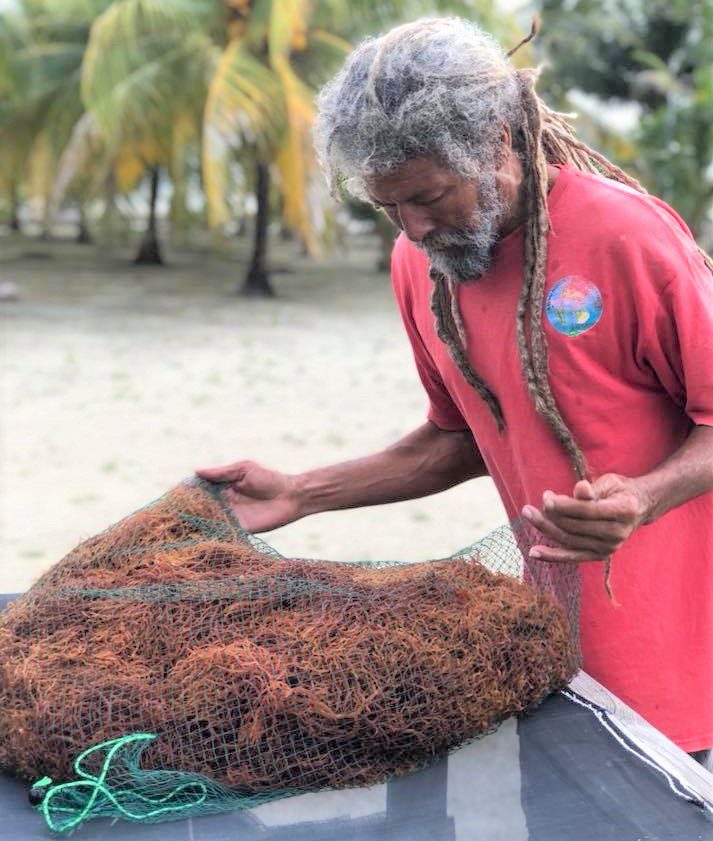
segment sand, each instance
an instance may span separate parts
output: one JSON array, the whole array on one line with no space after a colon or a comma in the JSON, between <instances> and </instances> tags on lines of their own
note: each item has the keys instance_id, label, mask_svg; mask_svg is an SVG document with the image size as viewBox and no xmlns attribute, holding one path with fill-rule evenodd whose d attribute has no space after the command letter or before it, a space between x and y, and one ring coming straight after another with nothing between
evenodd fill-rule
<instances>
[{"instance_id":1,"label":"sand","mask_svg":"<svg viewBox=\"0 0 713 841\"><path fill-rule=\"evenodd\" d=\"M224 253L173 251L167 268L135 268L126 254L91 247L3 238L2 280L17 285L18 300L1 302L0 451L0 592L19 592L79 542L165 491L196 468L250 458L291 473L375 452L424 422L426 402L385 274L375 272L376 244L362 235L350 240L348 249L317 262L304 256L298 246L275 239L272 255L276 300L245 300L233 294L245 267L244 245ZM423 560L450 554L504 522L505 515L492 482L484 477L432 497L397 504L315 515L262 536L283 554L344 560L367 559Z\"/></svg>"}]
</instances>

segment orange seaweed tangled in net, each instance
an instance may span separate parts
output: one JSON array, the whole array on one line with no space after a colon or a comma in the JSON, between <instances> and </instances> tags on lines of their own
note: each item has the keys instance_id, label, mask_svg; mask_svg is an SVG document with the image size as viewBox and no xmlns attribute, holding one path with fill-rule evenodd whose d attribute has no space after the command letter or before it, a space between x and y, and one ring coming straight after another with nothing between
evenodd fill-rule
<instances>
[{"instance_id":1,"label":"orange seaweed tangled in net","mask_svg":"<svg viewBox=\"0 0 713 841\"><path fill-rule=\"evenodd\" d=\"M577 653L566 611L554 598L508 575L492 572L478 561L477 553L438 561L381 567L283 558L239 529L215 493L198 482L185 484L75 549L0 617L0 767L30 778L48 774L57 781L70 778L73 757L90 745L138 730L157 734L142 758L142 767L178 769L202 774L232 789L252 793L366 785L418 768L448 749L489 730L506 717L527 710L567 682L577 667Z\"/></svg>"}]
</instances>

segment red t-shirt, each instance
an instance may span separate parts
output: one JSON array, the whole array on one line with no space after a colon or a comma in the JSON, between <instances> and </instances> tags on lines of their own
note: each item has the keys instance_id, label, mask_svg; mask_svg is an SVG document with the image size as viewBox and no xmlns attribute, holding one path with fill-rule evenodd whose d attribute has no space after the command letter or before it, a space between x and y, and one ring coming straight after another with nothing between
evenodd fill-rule
<instances>
[{"instance_id":1,"label":"red t-shirt","mask_svg":"<svg viewBox=\"0 0 713 841\"><path fill-rule=\"evenodd\" d=\"M682 219L663 202L606 179L563 166L547 200L553 229L549 233L543 321L549 356L550 383L560 411L584 453L593 476L613 471L633 478L646 473L681 446L695 424L713 425L713 279ZM618 606L607 600L601 562L580 564L582 598L580 624L584 669L688 752L713 747L713 492L697 497L636 531L614 556L611 583ZM566 453L534 408L524 380L516 341L516 306L523 274L522 226L498 243L489 271L477 281L460 286L458 295L471 363L498 397L507 427L500 433L488 408L463 377L434 331L427 257L402 234L395 245L392 267L394 291L429 400L428 417L443 430L470 428L511 519L518 518L524 503L540 507L544 489L571 495L576 478Z\"/></svg>"}]
</instances>

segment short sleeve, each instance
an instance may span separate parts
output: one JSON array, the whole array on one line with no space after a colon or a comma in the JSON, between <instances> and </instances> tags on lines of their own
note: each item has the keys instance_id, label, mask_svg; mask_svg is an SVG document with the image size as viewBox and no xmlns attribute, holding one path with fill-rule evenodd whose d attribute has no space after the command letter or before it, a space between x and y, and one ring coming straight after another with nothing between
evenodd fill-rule
<instances>
[{"instance_id":1,"label":"short sleeve","mask_svg":"<svg viewBox=\"0 0 713 841\"><path fill-rule=\"evenodd\" d=\"M418 374L426 392L428 400L427 418L441 429L449 431L468 429L468 425L444 384L442 379L417 327L413 311L413 288L410 276L411 268L407 251L407 244L402 234L396 242L392 256L391 273L393 290L401 316L413 353Z\"/></svg>"},{"instance_id":2,"label":"short sleeve","mask_svg":"<svg viewBox=\"0 0 713 841\"><path fill-rule=\"evenodd\" d=\"M713 426L713 274L692 239L682 241L677 238L677 243L669 245L665 260L666 281L650 306L645 308L646 319L642 330L641 357L652 369L669 396L682 408L695 424Z\"/></svg>"}]
</instances>

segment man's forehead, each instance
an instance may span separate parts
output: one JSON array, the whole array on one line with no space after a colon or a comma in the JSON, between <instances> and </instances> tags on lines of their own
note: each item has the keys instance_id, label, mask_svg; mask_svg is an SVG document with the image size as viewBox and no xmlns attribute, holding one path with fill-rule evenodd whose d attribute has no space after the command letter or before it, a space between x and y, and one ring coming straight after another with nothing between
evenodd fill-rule
<instances>
[{"instance_id":1,"label":"man's forehead","mask_svg":"<svg viewBox=\"0 0 713 841\"><path fill-rule=\"evenodd\" d=\"M397 198L401 201L418 198L419 194L431 191L435 188L456 183L461 180L466 180L463 176L446 167L435 158L423 157L410 159L386 173L373 174L365 178L365 183L372 196L377 199L388 198Z\"/></svg>"}]
</instances>

